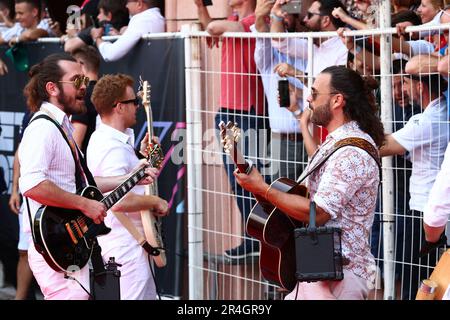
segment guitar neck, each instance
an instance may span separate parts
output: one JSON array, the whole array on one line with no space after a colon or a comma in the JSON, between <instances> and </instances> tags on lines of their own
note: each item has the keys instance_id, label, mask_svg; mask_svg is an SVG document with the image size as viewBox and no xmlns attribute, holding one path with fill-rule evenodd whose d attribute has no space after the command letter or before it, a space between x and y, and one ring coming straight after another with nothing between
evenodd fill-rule
<instances>
[{"instance_id":1,"label":"guitar neck","mask_svg":"<svg viewBox=\"0 0 450 320\"><path fill-rule=\"evenodd\" d=\"M234 143L233 147L230 154L234 162L240 173L247 173L249 168L249 163L247 162L242 154L238 148L236 143Z\"/></svg>"},{"instance_id":2,"label":"guitar neck","mask_svg":"<svg viewBox=\"0 0 450 320\"><path fill-rule=\"evenodd\" d=\"M153 124L153 117L150 102L143 106L146 112L147 122L147 129L149 137L149 142L150 144L153 139L154 135ZM156 178L152 185L150 185L146 187L146 191L148 190L149 193L154 195L158 195L158 186Z\"/></svg>"},{"instance_id":3,"label":"guitar neck","mask_svg":"<svg viewBox=\"0 0 450 320\"><path fill-rule=\"evenodd\" d=\"M109 195L104 197L101 202L105 204L108 210L116 203L121 199L136 185L146 176L145 171L146 167L142 167L136 171L126 180L113 190Z\"/></svg>"}]
</instances>

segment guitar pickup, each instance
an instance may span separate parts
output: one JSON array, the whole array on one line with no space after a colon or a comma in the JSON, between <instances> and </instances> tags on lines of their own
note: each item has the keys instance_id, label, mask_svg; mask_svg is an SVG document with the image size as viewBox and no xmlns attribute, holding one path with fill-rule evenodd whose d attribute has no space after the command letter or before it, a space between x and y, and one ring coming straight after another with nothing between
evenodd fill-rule
<instances>
[{"instance_id":1,"label":"guitar pickup","mask_svg":"<svg viewBox=\"0 0 450 320\"><path fill-rule=\"evenodd\" d=\"M67 223L66 222L65 227L72 241L75 245L78 244L78 241L69 223Z\"/></svg>"}]
</instances>

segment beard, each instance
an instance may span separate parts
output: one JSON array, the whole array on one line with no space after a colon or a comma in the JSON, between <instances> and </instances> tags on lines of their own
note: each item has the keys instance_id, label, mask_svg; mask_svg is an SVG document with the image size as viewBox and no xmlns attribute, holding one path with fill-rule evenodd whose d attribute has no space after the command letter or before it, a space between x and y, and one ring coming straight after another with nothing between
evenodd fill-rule
<instances>
[{"instance_id":1,"label":"beard","mask_svg":"<svg viewBox=\"0 0 450 320\"><path fill-rule=\"evenodd\" d=\"M84 90L80 90L78 94L74 97L69 96L65 94L65 93L62 89L57 99L58 103L62 106L64 107L64 112L70 115L81 114L86 113L87 109L84 102L85 91Z\"/></svg>"},{"instance_id":2,"label":"beard","mask_svg":"<svg viewBox=\"0 0 450 320\"><path fill-rule=\"evenodd\" d=\"M332 114L329 105L329 100L327 103L316 107L314 107L313 112L311 118L311 122L316 125L319 126L325 127L329 124L332 119Z\"/></svg>"}]
</instances>

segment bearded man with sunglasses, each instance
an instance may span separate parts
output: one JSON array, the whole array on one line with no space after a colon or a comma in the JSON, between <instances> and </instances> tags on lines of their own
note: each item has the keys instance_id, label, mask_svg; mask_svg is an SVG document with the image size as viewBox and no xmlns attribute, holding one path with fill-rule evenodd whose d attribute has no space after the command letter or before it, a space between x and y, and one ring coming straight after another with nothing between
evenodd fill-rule
<instances>
[{"instance_id":1,"label":"bearded man with sunglasses","mask_svg":"<svg viewBox=\"0 0 450 320\"><path fill-rule=\"evenodd\" d=\"M90 80L83 75L80 65L69 54L53 54L31 68L29 81L24 90L30 112L36 112L24 132L18 152L20 167L19 189L26 199L24 218L25 232L31 233L31 221L39 208L43 205L79 210L97 224L101 223L106 215L106 207L103 203L80 196L76 194L77 189L88 184L86 174L89 174L82 164L83 156L78 150L71 134L73 130L68 116L85 112L84 98L86 86ZM30 244L28 252L29 265L40 287L45 299L67 300L71 299L82 300L89 298L89 269L87 265L69 274L70 278L66 278L64 273L55 271L45 262L44 257L39 254L34 245ZM127 175L95 179L98 187L103 192L110 191L126 179ZM140 183L151 183L156 175L157 169L146 169L147 176ZM44 114L47 118L37 117ZM68 141L62 134L61 129L65 134Z\"/></svg>"},{"instance_id":2,"label":"bearded man with sunglasses","mask_svg":"<svg viewBox=\"0 0 450 320\"><path fill-rule=\"evenodd\" d=\"M316 77L307 101L312 111L309 119L313 124L325 127L329 133L326 139L317 149L305 170L307 172L320 163L338 142L350 137L358 137L372 147L363 149L350 145L343 147L335 152L319 167L308 176L306 183L310 194L310 199L294 194L285 193L267 184L257 169L253 168L249 174L235 172L236 180L244 189L269 202L287 215L301 222L309 223L311 200L317 204L316 222L318 226L337 227L342 229L342 247L344 280L338 281L299 282L294 290L285 299L312 300L332 299L353 300L367 299L369 284L374 284L376 271L375 260L370 250L369 237L372 226L380 176L379 168L376 159L378 155L377 148L383 144L384 138L383 126L378 116L374 96L358 73L342 66L333 66L327 68Z\"/></svg>"},{"instance_id":3,"label":"bearded man with sunglasses","mask_svg":"<svg viewBox=\"0 0 450 320\"><path fill-rule=\"evenodd\" d=\"M136 114L140 102L133 89L134 80L129 76L121 74L115 75L105 75L97 82L92 95L92 101L101 118L102 122L92 135L88 145L87 153L88 167L96 177L128 174L132 172L139 161L134 149L134 131L130 128L136 125ZM110 233L98 239L102 249L103 260L108 261L109 257L115 257L117 263L121 264L120 295L122 300L152 300L156 298L156 288L153 269L153 262L145 250L127 230L119 219L118 214L127 216L130 221L141 234L143 234L143 227L140 210L151 210L154 214L162 216L168 214L168 205L166 201L156 196L150 195L145 195L142 186L135 186L114 209L114 214L109 214L105 220L105 224L113 229ZM143 153L148 141L148 135L141 142L141 153Z\"/></svg>"}]
</instances>

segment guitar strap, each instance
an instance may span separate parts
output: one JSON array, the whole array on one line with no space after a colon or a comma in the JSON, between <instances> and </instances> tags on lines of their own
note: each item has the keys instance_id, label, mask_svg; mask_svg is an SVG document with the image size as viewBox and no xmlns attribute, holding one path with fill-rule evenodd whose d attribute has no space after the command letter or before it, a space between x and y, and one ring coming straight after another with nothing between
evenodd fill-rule
<instances>
[{"instance_id":1,"label":"guitar strap","mask_svg":"<svg viewBox=\"0 0 450 320\"><path fill-rule=\"evenodd\" d=\"M156 247L156 248L150 245L145 238L137 229L133 223L131 221L128 216L121 212L116 212L112 211L112 212L119 221L136 240L139 245L150 255L154 256L158 256L160 254L160 250L164 248L162 248Z\"/></svg>"},{"instance_id":2,"label":"guitar strap","mask_svg":"<svg viewBox=\"0 0 450 320\"><path fill-rule=\"evenodd\" d=\"M101 248L98 243L96 236L93 240L93 249L91 257L91 260L94 271L95 274L99 274L105 271L103 260L101 254ZM45 119L53 123L57 127L64 139L68 145L71 151L75 164L77 164L77 157L74 152L71 146L66 134L62 128L57 121L50 116L46 114L40 114L32 119L29 124L34 121L40 119ZM86 160L80 151L77 145L75 144L78 156L79 162L89 185L97 187L97 186L93 177L87 166ZM31 215L30 210L29 202L27 197L25 197L27 204L28 213L31 230L33 241L38 252L42 252L42 250L36 242L33 228ZM83 186L82 177L82 173L79 166L75 165L76 170L75 175L76 190L80 190Z\"/></svg>"},{"instance_id":3,"label":"guitar strap","mask_svg":"<svg viewBox=\"0 0 450 320\"><path fill-rule=\"evenodd\" d=\"M349 137L336 142L332 149L329 150L317 164L307 171L302 173L298 179L297 178L297 183L300 184L312 173L323 165L330 157L333 154L338 150L342 148L347 146L351 146L359 148L365 151L374 159L377 164L379 170L380 180L381 182L381 164L378 152L374 146L366 140L362 138L354 137Z\"/></svg>"}]
</instances>

